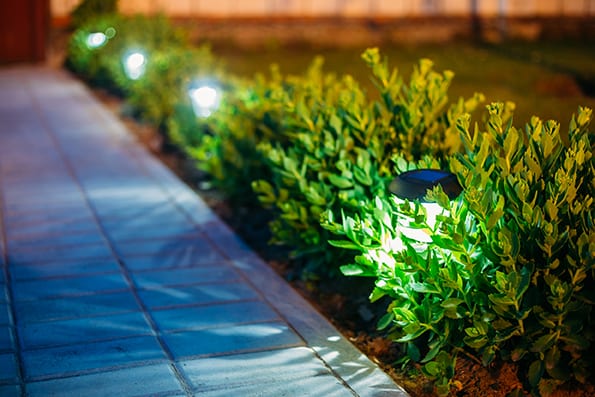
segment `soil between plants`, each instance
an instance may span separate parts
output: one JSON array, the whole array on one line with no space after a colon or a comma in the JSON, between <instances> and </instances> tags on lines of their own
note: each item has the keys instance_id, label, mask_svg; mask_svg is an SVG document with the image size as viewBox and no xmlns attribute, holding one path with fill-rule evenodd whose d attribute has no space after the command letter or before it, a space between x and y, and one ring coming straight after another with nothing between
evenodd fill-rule
<instances>
[{"instance_id":1,"label":"soil between plants","mask_svg":"<svg viewBox=\"0 0 595 397\"><path fill-rule=\"evenodd\" d=\"M225 222L256 252L299 293L306 299L364 354L378 365L413 397L436 397L431 381L422 375L418 366L404 369L394 365L404 354L398 345L387 340L375 328L376 321L383 313L384 307L371 308L367 301L367 295L371 290L370 280L358 278L347 278L330 282L306 282L292 277L288 250L267 244L270 238L268 227L269 215L261 208L252 208L230 204L218 191L205 188L205 175L198 171L191 161L177 149L164 142L163 135L152 126L140 122L127 114L126 106L122 100L97 88L93 91L99 100L121 119L135 138L167 166L199 195L220 218ZM518 396L530 396L523 390L524 382L517 366L507 362L494 362L488 369L469 357L458 355L451 395L459 397L504 397L516 391ZM587 384L570 383L548 395L552 397L595 397L595 385L591 381ZM375 313L371 310L381 310Z\"/></svg>"}]
</instances>

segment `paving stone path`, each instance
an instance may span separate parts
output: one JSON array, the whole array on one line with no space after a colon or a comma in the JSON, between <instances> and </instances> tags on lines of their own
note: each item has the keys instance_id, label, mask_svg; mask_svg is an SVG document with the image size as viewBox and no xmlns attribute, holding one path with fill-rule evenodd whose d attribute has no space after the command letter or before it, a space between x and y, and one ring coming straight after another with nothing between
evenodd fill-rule
<instances>
[{"instance_id":1,"label":"paving stone path","mask_svg":"<svg viewBox=\"0 0 595 397\"><path fill-rule=\"evenodd\" d=\"M63 71L45 67L28 66L0 68L0 306L0 396L402 396L407 394L345 339L222 223L203 201L133 139L118 120L94 98L84 85Z\"/></svg>"}]
</instances>

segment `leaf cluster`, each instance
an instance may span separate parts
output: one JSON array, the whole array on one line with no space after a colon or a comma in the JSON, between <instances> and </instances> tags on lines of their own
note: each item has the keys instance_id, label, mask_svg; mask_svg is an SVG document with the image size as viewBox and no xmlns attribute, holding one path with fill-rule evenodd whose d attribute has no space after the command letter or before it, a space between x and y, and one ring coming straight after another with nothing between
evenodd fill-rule
<instances>
[{"instance_id":1,"label":"leaf cluster","mask_svg":"<svg viewBox=\"0 0 595 397\"><path fill-rule=\"evenodd\" d=\"M387 59L382 60L378 49L369 49L361 56L371 71L377 90L378 100L373 100L350 75L340 77L322 72L322 60L315 62L303 78L286 78L277 99L285 120L281 132L283 138L261 143L258 148L265 156L272 173L271 180L262 179L254 182L253 186L262 204L269 207L276 214L271 226L274 242L294 247L296 255L306 257L306 263L315 274L325 276L333 274L344 253L328 248L329 232L320 226L320 216L327 211L355 211L360 203L385 194L389 180L393 174L393 162L397 157L404 161L420 160L424 156L430 156L440 161L460 149L460 140L451 138L456 132L456 120L461 114L473 110L483 98L478 94L470 99L450 103L447 95L453 72L435 72L431 60L423 60L415 67L407 84L397 69L390 70Z\"/></svg>"},{"instance_id":2,"label":"leaf cluster","mask_svg":"<svg viewBox=\"0 0 595 397\"><path fill-rule=\"evenodd\" d=\"M584 382L593 369L593 293L595 254L594 204L595 186L593 151L594 135L587 130L592 111L581 107L570 124L568 134L563 136L557 123L532 118L523 130L515 129L502 104L489 105L485 130L469 131L469 116L461 116L457 125L465 151L452 157L449 165L464 189L463 194L451 202L439 186L428 192L427 199L440 209L433 217L422 204L391 197L379 197L361 205L358 213L337 218L328 211L323 225L342 239L329 241L333 245L359 253L352 264L341 267L345 275L372 277L377 281L369 299L373 302L388 296L392 301L378 326L386 330L390 338L405 345L408 360L422 363L425 374L437 380L437 392L449 394L456 356L462 352L488 366L497 357L519 363L525 368L529 387L533 392L573 379Z\"/></svg>"}]
</instances>

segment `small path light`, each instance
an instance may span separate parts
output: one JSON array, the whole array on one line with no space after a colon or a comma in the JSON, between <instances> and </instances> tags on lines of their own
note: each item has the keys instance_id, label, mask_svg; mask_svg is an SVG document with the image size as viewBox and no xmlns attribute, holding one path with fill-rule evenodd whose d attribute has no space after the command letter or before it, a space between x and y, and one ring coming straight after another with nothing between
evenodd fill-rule
<instances>
[{"instance_id":1,"label":"small path light","mask_svg":"<svg viewBox=\"0 0 595 397\"><path fill-rule=\"evenodd\" d=\"M105 33L99 32L88 34L86 42L88 48L91 49L95 49L100 47L104 45L107 41L108 38Z\"/></svg>"},{"instance_id":2,"label":"small path light","mask_svg":"<svg viewBox=\"0 0 595 397\"><path fill-rule=\"evenodd\" d=\"M146 65L146 58L144 54L138 51L134 51L125 56L124 61L124 68L127 75L130 79L135 80L139 78L144 74Z\"/></svg>"},{"instance_id":3,"label":"small path light","mask_svg":"<svg viewBox=\"0 0 595 397\"><path fill-rule=\"evenodd\" d=\"M221 97L220 90L217 86L211 83L203 82L195 82L190 87L188 91L196 117L207 117L211 115L213 111L217 109L219 105Z\"/></svg>"},{"instance_id":4,"label":"small path light","mask_svg":"<svg viewBox=\"0 0 595 397\"><path fill-rule=\"evenodd\" d=\"M447 196L452 200L459 196L463 189L457 181L456 175L446 171L434 169L419 169L405 172L399 175L393 180L389 186L389 191L395 195L402 203L405 200L419 200L420 204L425 208L427 216L426 220L428 225L433 229L435 225L437 215L442 214L445 210L436 203L426 201L425 197L428 190L436 186L440 185ZM430 238L423 230L403 227L401 232L408 237L421 242L431 242Z\"/></svg>"}]
</instances>

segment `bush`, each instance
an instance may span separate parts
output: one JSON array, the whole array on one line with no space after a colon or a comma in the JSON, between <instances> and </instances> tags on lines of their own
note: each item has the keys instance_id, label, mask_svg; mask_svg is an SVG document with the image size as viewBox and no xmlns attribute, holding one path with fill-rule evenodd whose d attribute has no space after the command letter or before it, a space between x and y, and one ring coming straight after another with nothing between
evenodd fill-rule
<instances>
[{"instance_id":1,"label":"bush","mask_svg":"<svg viewBox=\"0 0 595 397\"><path fill-rule=\"evenodd\" d=\"M168 127L171 136L196 162L197 167L210 176L212 185L225 194L226 198L236 205L256 206L258 203L250 185L251 181L269 174L268 169L256 147L261 141L276 140L278 126L273 124L281 121L281 116L274 115L274 110L270 108L271 103L268 99L272 85L263 76L258 77L252 82L222 73L218 81L223 81L221 102L218 109L208 117L197 119L194 115L194 121L189 123L191 107L187 106L178 107L176 115Z\"/></svg>"},{"instance_id":2,"label":"bush","mask_svg":"<svg viewBox=\"0 0 595 397\"><path fill-rule=\"evenodd\" d=\"M136 111L140 118L156 126L163 131L167 130L168 120L174 117L177 105L184 104L191 106L188 97L188 88L192 81L207 76L214 79L220 74L221 67L213 56L208 46L202 46L198 48L193 48L189 46L170 46L163 49L150 51L149 60L144 75L128 87L127 101Z\"/></svg>"},{"instance_id":3,"label":"bush","mask_svg":"<svg viewBox=\"0 0 595 397\"><path fill-rule=\"evenodd\" d=\"M271 224L274 242L293 247L296 256L305 258L306 277L332 276L339 271L337 266L345 252L328 248L329 233L320 226L320 216L325 210L351 212L357 209L361 201L383 196L392 174L394 156L412 161L430 155L441 161L460 148L460 140L456 137L455 122L459 115L473 110L482 99L481 95L449 104L447 93L453 74L449 72L440 73L433 71L431 60L422 60L413 72L409 84L404 83L397 70L390 71L386 60L382 61L377 49L369 49L361 56L370 68L379 91L380 101L372 101L350 76L339 78L321 71L322 62L315 63L303 78L285 80L281 92L272 97L284 118L285 125L279 131L289 144L279 139L260 144L258 148L265 156L272 173L271 180L259 179L253 185L262 203L274 211L275 217Z\"/></svg>"},{"instance_id":4,"label":"bush","mask_svg":"<svg viewBox=\"0 0 595 397\"><path fill-rule=\"evenodd\" d=\"M469 132L469 117L461 117L458 126L466 152L455 156L449 164L464 189L463 194L451 202L439 187L428 193L427 198L439 204L443 212L432 225L423 206L416 202L404 202L394 197L382 198L362 203L360 213L337 220L330 211L323 226L346 239L330 243L359 252L353 264L341 267L345 274L376 278L376 285L370 297L373 302L387 295L392 301L378 327L387 330L391 339L406 346L407 359L422 363L425 374L437 380L437 391L443 395L448 394L457 354L462 351L488 365L497 357L521 363L525 368L529 387L536 393L549 391L569 379L584 381L593 370L593 319L595 260L595 162L593 158L594 134L587 130L592 111L581 108L570 124L567 144L563 140L557 123L532 118L524 132L503 121L503 105L488 106L489 118L483 131ZM428 236L423 239L411 238L406 228L420 229Z\"/></svg>"},{"instance_id":5,"label":"bush","mask_svg":"<svg viewBox=\"0 0 595 397\"><path fill-rule=\"evenodd\" d=\"M76 29L80 27L93 19L107 15L113 15L117 13L118 0L84 0L78 4L78 5L71 13L71 26Z\"/></svg>"},{"instance_id":6,"label":"bush","mask_svg":"<svg viewBox=\"0 0 595 397\"><path fill-rule=\"evenodd\" d=\"M127 51L138 50L144 52L148 59L148 65L152 63L150 59L153 53L162 53L167 50L174 52L178 49L185 48L189 50L190 45L184 33L180 30L174 28L164 16L153 17L137 16L130 18L114 15L108 15L92 19L75 31L70 39L68 54L66 62L70 68L92 83L110 89L114 92L124 95L135 85L136 81L131 80L125 75L122 61ZM105 43L96 47L88 46L88 36L93 33L103 33L106 37Z\"/></svg>"}]
</instances>

